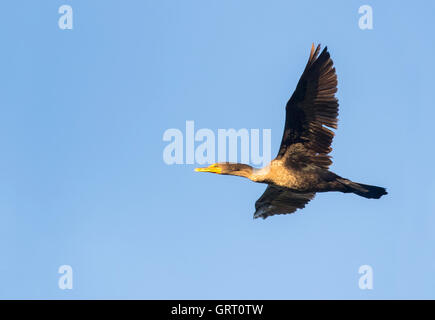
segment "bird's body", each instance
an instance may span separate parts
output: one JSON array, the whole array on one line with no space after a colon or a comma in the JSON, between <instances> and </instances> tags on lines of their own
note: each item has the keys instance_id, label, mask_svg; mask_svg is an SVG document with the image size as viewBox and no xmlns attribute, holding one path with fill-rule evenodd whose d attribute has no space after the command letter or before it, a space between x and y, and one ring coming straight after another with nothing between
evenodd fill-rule
<instances>
[{"instance_id":1,"label":"bird's body","mask_svg":"<svg viewBox=\"0 0 435 320\"><path fill-rule=\"evenodd\" d=\"M292 96L286 106L286 116L285 127L280 149L276 158L266 167L257 169L245 164L231 163L218 163L205 168L196 168L197 171L245 177L255 182L268 184L266 190L255 204L256 210L254 218L261 217L265 218L271 215L291 213L301 208L314 197L315 193L334 191L357 194L366 198L378 198L387 193L384 188L357 183L341 177L329 170L329 166L332 162L328 154L332 150L330 146L335 133L328 128L337 129L338 101L335 97L337 89L337 78L332 61L326 47L318 57L320 46L315 50L313 45L307 65Z\"/></svg>"},{"instance_id":2,"label":"bird's body","mask_svg":"<svg viewBox=\"0 0 435 320\"><path fill-rule=\"evenodd\" d=\"M272 184L299 192L307 192L314 191L322 182L320 169L313 166L302 169L290 170L282 159L278 160L272 160L269 165L261 169L253 170L253 175L249 179L256 182Z\"/></svg>"}]
</instances>

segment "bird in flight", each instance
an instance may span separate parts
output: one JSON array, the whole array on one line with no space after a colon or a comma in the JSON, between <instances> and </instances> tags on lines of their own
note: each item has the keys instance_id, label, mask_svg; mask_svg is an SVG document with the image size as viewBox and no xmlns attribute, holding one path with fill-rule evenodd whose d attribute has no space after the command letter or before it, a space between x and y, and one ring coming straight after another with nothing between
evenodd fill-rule
<instances>
[{"instance_id":1,"label":"bird in flight","mask_svg":"<svg viewBox=\"0 0 435 320\"><path fill-rule=\"evenodd\" d=\"M319 192L336 191L346 193L353 193L369 199L378 199L387 193L385 188L354 182L329 171L329 167L332 163L330 153L332 149L330 146L334 136L332 129L337 129L338 101L335 95L337 91L337 76L329 53L326 46L319 55L320 45L315 48L313 43L307 64L297 85L295 90L286 105L286 116L284 132L277 157L273 160L266 167L257 169L245 164L224 162L216 163L204 168L196 168L194 171L245 177L255 182L268 184L264 194L255 202L255 209L254 218L266 218L273 215L294 213L297 209L302 209Z\"/></svg>"}]
</instances>

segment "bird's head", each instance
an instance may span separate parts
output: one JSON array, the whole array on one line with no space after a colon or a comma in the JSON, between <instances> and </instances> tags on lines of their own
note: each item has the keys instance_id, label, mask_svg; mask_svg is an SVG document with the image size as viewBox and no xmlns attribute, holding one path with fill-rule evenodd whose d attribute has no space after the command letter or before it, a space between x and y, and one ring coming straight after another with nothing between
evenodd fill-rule
<instances>
[{"instance_id":1,"label":"bird's head","mask_svg":"<svg viewBox=\"0 0 435 320\"><path fill-rule=\"evenodd\" d=\"M236 163L223 162L221 163L216 163L211 165L207 167L200 168L196 168L195 171L200 172L208 172L217 174L228 175L234 175L238 176L249 177L252 173L253 168L249 165Z\"/></svg>"}]
</instances>

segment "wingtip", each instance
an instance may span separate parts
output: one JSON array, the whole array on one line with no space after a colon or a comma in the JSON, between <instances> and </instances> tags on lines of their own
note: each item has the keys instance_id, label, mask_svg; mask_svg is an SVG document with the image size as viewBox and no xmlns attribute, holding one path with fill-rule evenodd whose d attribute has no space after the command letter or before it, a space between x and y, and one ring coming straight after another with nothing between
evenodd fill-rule
<instances>
[{"instance_id":1,"label":"wingtip","mask_svg":"<svg viewBox=\"0 0 435 320\"><path fill-rule=\"evenodd\" d=\"M311 48L309 60L310 63L312 61L318 56L321 46L320 42L317 46L317 48L314 43L313 41ZM326 50L326 47L325 48Z\"/></svg>"},{"instance_id":2,"label":"wingtip","mask_svg":"<svg viewBox=\"0 0 435 320\"><path fill-rule=\"evenodd\" d=\"M264 213L264 209L257 209L254 214L253 217L253 219L257 219L261 217L262 217L263 213Z\"/></svg>"},{"instance_id":3,"label":"wingtip","mask_svg":"<svg viewBox=\"0 0 435 320\"><path fill-rule=\"evenodd\" d=\"M264 208L260 208L257 210L256 211L253 216L253 219L263 218L263 220L267 218L268 216L266 213L265 215L266 211Z\"/></svg>"},{"instance_id":4,"label":"wingtip","mask_svg":"<svg viewBox=\"0 0 435 320\"><path fill-rule=\"evenodd\" d=\"M312 59L314 54L315 48L314 42L313 42L311 47L310 56L310 61Z\"/></svg>"}]
</instances>

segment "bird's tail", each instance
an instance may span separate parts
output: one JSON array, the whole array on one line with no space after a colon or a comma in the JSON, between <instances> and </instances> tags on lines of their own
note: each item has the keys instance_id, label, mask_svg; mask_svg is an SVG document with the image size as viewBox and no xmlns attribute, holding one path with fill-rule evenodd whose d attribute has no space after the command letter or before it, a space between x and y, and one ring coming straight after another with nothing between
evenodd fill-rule
<instances>
[{"instance_id":1,"label":"bird's tail","mask_svg":"<svg viewBox=\"0 0 435 320\"><path fill-rule=\"evenodd\" d=\"M353 193L366 198L373 199L378 199L382 196L387 194L387 192L385 188L376 186L369 185L353 182L347 179L341 178L338 179L338 181L342 183L345 187L345 192Z\"/></svg>"}]
</instances>

